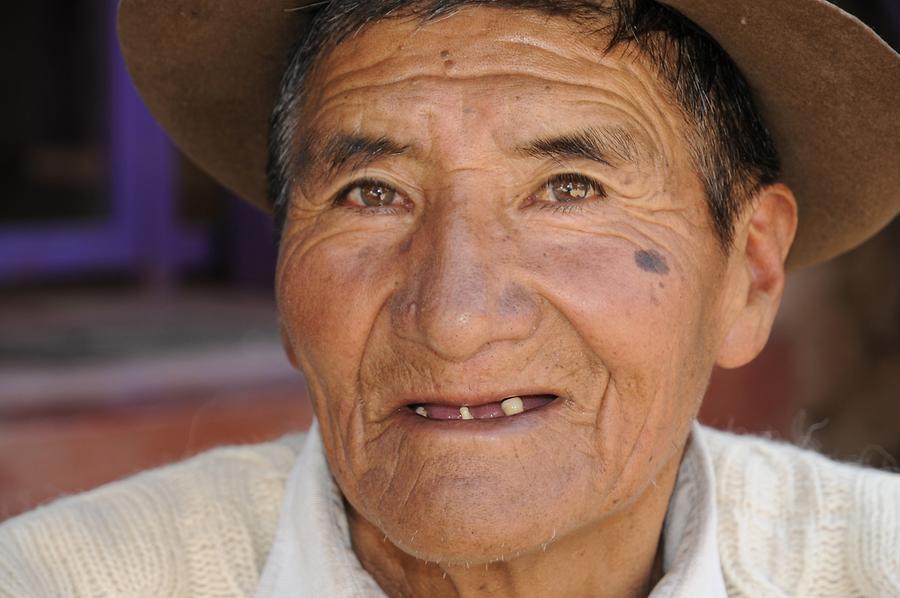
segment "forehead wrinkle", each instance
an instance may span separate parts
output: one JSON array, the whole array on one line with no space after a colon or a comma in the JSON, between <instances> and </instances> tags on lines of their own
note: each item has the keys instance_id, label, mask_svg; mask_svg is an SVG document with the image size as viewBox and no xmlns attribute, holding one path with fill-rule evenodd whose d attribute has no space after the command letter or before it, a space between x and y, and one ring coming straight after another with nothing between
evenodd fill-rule
<instances>
[{"instance_id":1,"label":"forehead wrinkle","mask_svg":"<svg viewBox=\"0 0 900 598\"><path fill-rule=\"evenodd\" d=\"M508 35L484 40L472 35L455 41L452 36L438 35L440 43L431 48L425 40L423 46L390 44L389 49L378 34L381 28L392 23L378 23L362 37L343 43L326 55L316 70L316 88L338 94L360 87L398 84L419 77L432 77L448 80L477 80L482 77L519 75L553 83L571 82L573 78L589 79L600 70L621 71L633 77L635 68L643 70L645 59L636 53L620 50L609 52L579 41L571 44L569 36L565 45L553 43L534 35ZM444 61L437 59L437 47L452 54L454 64L452 70L445 69ZM546 36L546 22L540 32ZM359 63L371 56L366 64Z\"/></svg>"},{"instance_id":2,"label":"forehead wrinkle","mask_svg":"<svg viewBox=\"0 0 900 598\"><path fill-rule=\"evenodd\" d=\"M684 136L678 124L682 121L681 112L668 98L662 84L649 73L642 77L629 65L623 70L627 79L645 93L641 94L624 93L620 86L589 87L595 97L585 97L572 100L572 105L589 109L601 105L614 111L620 123L614 124L629 133L639 158L646 158L651 162L669 162L672 149L670 145L671 140L684 141Z\"/></svg>"},{"instance_id":3,"label":"forehead wrinkle","mask_svg":"<svg viewBox=\"0 0 900 598\"><path fill-rule=\"evenodd\" d=\"M667 148L663 138L668 137L687 148L690 144L690 126L686 118L686 114L675 98L671 88L651 66L647 57L636 52L633 60L624 60L617 66L643 94L647 101L641 103L640 120L656 124L650 127L642 127L651 137L658 148ZM622 106L633 106L634 102L612 90L608 90L611 95L617 96ZM673 157L667 150L662 157L668 166Z\"/></svg>"},{"instance_id":4,"label":"forehead wrinkle","mask_svg":"<svg viewBox=\"0 0 900 598\"><path fill-rule=\"evenodd\" d=\"M552 73L577 61L580 67L595 65L607 55L605 47L609 40L608 15L591 15L590 24L564 15L547 15L544 11L525 8L514 11L514 17L521 23L518 31L508 32L509 10L488 6L469 6L445 13L436 18L425 19L412 15L389 18L370 24L330 49L320 60L329 76L339 79L363 71L377 69L394 59L421 67L433 67L434 72L442 72L441 61L434 60L435 48L439 46L452 54L457 70L466 63L478 68L491 61L507 64L524 58ZM480 23L477 31L462 33L457 25L447 22L463 18L467 24ZM333 69L334 63L341 64L349 56L357 66L343 71ZM358 65L362 57L370 58L366 64Z\"/></svg>"},{"instance_id":5,"label":"forehead wrinkle","mask_svg":"<svg viewBox=\"0 0 900 598\"><path fill-rule=\"evenodd\" d=\"M356 76L331 77L322 82L318 103L328 103L338 96L368 90L376 92L397 86L433 83L479 83L487 79L502 82L520 80L531 80L541 84L565 85L597 89L595 85L573 83L574 78L585 80L591 78L582 73L576 75L559 68L545 68L540 65L524 64L520 61L516 63L494 63L489 68L482 64L480 68L467 70L460 67L461 60L457 61L451 71L440 68L429 68L426 58L412 63L413 68L409 68L405 65L399 65L379 73ZM356 73L363 73L367 69L361 69ZM595 69L601 66L594 64Z\"/></svg>"},{"instance_id":6,"label":"forehead wrinkle","mask_svg":"<svg viewBox=\"0 0 900 598\"><path fill-rule=\"evenodd\" d=\"M552 94L557 97L581 91L596 97L565 98L565 102L578 109L603 107L621 114L613 119L630 121L627 125L621 122L607 125L586 125L587 136L597 138L611 155L619 157L621 162L644 159L649 162L656 162L659 157L661 139L645 105L654 101L637 103L630 101L621 93L588 85L562 81L555 81L560 87L559 93ZM379 101L364 101L370 92L390 89L395 83L385 83L374 85L367 85L333 94L320 105L316 120L322 120L323 114L329 114L328 120L339 121L351 107L354 118L358 118L360 108L364 106L366 111L374 111L376 117L380 112ZM387 122L394 121L390 129L409 128L409 118L422 116L422 110L401 112L398 120L394 113L395 101L418 101L415 93L405 89L399 89L395 99L391 93L382 95L388 105ZM538 77L480 75L471 80L489 78L495 82L494 89L502 82L513 83L514 90L523 79L532 79L540 83L546 83L544 79ZM410 87L416 87L416 83L429 82L463 86L467 80L448 81L447 78L418 75L406 80ZM662 107L653 107L649 113L664 119ZM364 94L361 100L348 99L347 94ZM408 142L406 146L416 148L418 143ZM422 91L422 100L427 99L427 92ZM333 101L339 95L344 101ZM544 102L547 97L535 101ZM610 117L598 117L599 121ZM464 103L465 96L458 99ZM549 137L553 131L544 134Z\"/></svg>"},{"instance_id":7,"label":"forehead wrinkle","mask_svg":"<svg viewBox=\"0 0 900 598\"><path fill-rule=\"evenodd\" d=\"M356 95L363 94L366 102L354 102L369 107L373 106L372 97L366 97L369 93L382 98L409 100L428 93L422 86L432 83L452 87L476 84L481 91L497 91L505 86L512 90L526 83L535 84L539 87L551 84L556 87L552 95L573 105L596 104L605 100L612 106L631 112L630 107L638 107L638 103L629 100L626 95L601 81L574 82L570 77L549 77L528 72L485 72L463 76L442 74L411 73L388 80L364 81L352 86L325 86L322 90L318 101L311 111L319 114L342 109L341 103L351 102ZM647 92L646 96L647 102L640 102L641 106L647 103L658 104L652 113L662 115L669 106L666 98L651 86L641 85ZM492 86L480 85L485 80L491 80ZM463 90L465 95L470 95L472 90ZM581 92L585 95L577 96L574 92ZM607 81L617 81L611 77ZM609 103L610 98L617 101ZM396 87L395 93L389 93ZM615 83L616 88L622 84Z\"/></svg>"},{"instance_id":8,"label":"forehead wrinkle","mask_svg":"<svg viewBox=\"0 0 900 598\"><path fill-rule=\"evenodd\" d=\"M343 96L344 101L355 93L371 94L365 105L371 105L371 97L399 95L391 87L406 86L401 99L415 99L417 85L432 82L451 84L455 82L477 84L488 78L495 88L507 81L529 81L560 86L559 96L570 89L587 89L590 93L620 98L631 118L644 121L651 115L670 121L672 115L665 114L670 106L664 84L647 66L645 57L636 52L606 52L591 44L603 36L600 31L566 45L535 35L530 24L540 24L543 32L557 20L532 15L522 32L501 34L484 27L476 40L462 39L455 29L433 29L443 25L442 20L424 23L415 18L376 24L360 35L343 42L324 57L319 74L325 85L319 86L318 105L328 112L334 99ZM644 122L640 129L652 139L646 139L642 133L637 137L647 156L656 162L668 152L655 124ZM618 92L617 72L629 79L639 79L638 86L645 91L646 101L634 102ZM455 65L451 72L447 72L433 54L438 46L451 48ZM401 46L381 42L386 32L391 32L391 38L405 39ZM572 22L560 21L557 34L571 32ZM612 72L612 88L600 78L599 71ZM436 38L440 43L431 48L429 38ZM359 65L360 57L370 57L367 64ZM420 38L421 43L407 44L412 38ZM499 60L516 54L516 60ZM490 50L487 59L479 51ZM400 34L405 30L412 34L405 37ZM666 122L665 128L672 130L671 122Z\"/></svg>"},{"instance_id":9,"label":"forehead wrinkle","mask_svg":"<svg viewBox=\"0 0 900 598\"><path fill-rule=\"evenodd\" d=\"M451 77L445 73L431 74L418 67L411 72L392 70L397 76L388 81L368 77L361 81L344 78L320 89L317 106L312 106L311 120L329 123L338 128L350 119L357 128L362 123L364 113L374 117L382 131L374 130L375 134L390 134L397 130L421 130L419 126L410 127L410 118L425 116L430 121L435 115L423 115L422 102L430 100L434 91L427 88L428 83L448 87L449 92L441 92L444 97L462 93L458 99L463 102L473 86L495 94L500 101L504 93L510 96L520 88L527 93L530 87L540 88L552 83L556 88L554 92L542 93L534 101L541 104L555 97L576 108L589 111L595 106L621 113L607 126L597 126L587 137L601 138L609 156L634 160L646 158L650 163L669 162L663 154L669 153L658 126L671 130L670 120L677 121L679 114L667 115L669 106L663 91L655 87L656 80L646 81L643 64L626 64L612 63L595 64L592 73L575 81L564 73L556 72L549 78L528 68L521 72L496 72L486 71ZM623 77L628 80L637 79L645 97L640 102L622 92ZM396 110L397 102L413 103L410 110ZM513 153L517 148L512 144L497 143ZM418 143L431 146L434 139L418 139ZM495 130L494 137L509 139L509 135ZM587 115L583 120L589 128L593 119ZM540 133L549 136L555 132L546 129ZM489 79L491 86L480 84ZM596 120L608 120L603 115ZM622 118L628 123L616 122Z\"/></svg>"}]
</instances>

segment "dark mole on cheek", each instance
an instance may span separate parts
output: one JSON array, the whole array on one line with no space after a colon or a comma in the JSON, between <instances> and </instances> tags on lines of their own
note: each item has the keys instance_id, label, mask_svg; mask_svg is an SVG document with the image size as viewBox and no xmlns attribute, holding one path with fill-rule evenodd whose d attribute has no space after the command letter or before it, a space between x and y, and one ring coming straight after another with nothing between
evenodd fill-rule
<instances>
[{"instance_id":1,"label":"dark mole on cheek","mask_svg":"<svg viewBox=\"0 0 900 598\"><path fill-rule=\"evenodd\" d=\"M440 52L440 58L445 60L449 58L450 57L450 53L448 50L444 50Z\"/></svg>"},{"instance_id":2,"label":"dark mole on cheek","mask_svg":"<svg viewBox=\"0 0 900 598\"><path fill-rule=\"evenodd\" d=\"M663 275L669 274L669 268L665 259L661 254L653 250L639 250L634 253L635 262L639 268L647 272Z\"/></svg>"}]
</instances>

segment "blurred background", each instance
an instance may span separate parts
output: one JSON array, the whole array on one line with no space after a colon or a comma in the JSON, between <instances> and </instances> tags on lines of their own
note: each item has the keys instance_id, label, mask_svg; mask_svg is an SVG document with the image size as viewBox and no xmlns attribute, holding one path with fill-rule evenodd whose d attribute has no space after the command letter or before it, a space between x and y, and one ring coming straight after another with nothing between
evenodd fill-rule
<instances>
[{"instance_id":1,"label":"blurred background","mask_svg":"<svg viewBox=\"0 0 900 598\"><path fill-rule=\"evenodd\" d=\"M75 1L5 2L0 27L6 50L0 57L5 85L0 120L0 521L57 496L79 491L222 444L263 441L309 425L311 413L302 376L290 368L279 344L273 295L274 233L268 217L241 203L182 158L146 111L125 73L115 35L115 0ZM767 349L752 365L715 375L700 417L710 425L740 431L769 433L841 458L884 468L897 468L900 447L900 220L871 241L838 261L790 275L785 305ZM900 3L895 0L839 1L897 48L900 37Z\"/></svg>"}]
</instances>

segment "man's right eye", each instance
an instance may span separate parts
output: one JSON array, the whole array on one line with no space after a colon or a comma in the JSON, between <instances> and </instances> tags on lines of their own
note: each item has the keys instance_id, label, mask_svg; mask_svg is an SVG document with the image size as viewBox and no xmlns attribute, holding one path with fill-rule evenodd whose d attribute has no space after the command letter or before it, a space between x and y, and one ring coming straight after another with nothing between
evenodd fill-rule
<instances>
[{"instance_id":1,"label":"man's right eye","mask_svg":"<svg viewBox=\"0 0 900 598\"><path fill-rule=\"evenodd\" d=\"M337 196L335 204L340 205L347 205L368 208L389 207L401 203L401 196L395 189L379 181L360 181L349 186Z\"/></svg>"}]
</instances>

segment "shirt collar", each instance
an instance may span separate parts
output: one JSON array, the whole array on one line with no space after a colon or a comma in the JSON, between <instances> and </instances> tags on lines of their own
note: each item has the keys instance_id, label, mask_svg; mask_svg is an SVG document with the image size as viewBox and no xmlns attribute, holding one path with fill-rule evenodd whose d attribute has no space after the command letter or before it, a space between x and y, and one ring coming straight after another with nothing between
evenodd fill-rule
<instances>
[{"instance_id":1,"label":"shirt collar","mask_svg":"<svg viewBox=\"0 0 900 598\"><path fill-rule=\"evenodd\" d=\"M312 598L322 596L338 598L383 598L385 594L361 565L353 552L342 497L329 471L317 423L314 423L307 436L305 444L288 478L275 540L261 576L255 598ZM651 598L726 597L716 539L717 524L714 470L699 427L695 424L681 463L675 488L670 502L663 533L663 577L650 594Z\"/></svg>"},{"instance_id":2,"label":"shirt collar","mask_svg":"<svg viewBox=\"0 0 900 598\"><path fill-rule=\"evenodd\" d=\"M715 474L701 426L695 423L688 441L679 469L676 483L669 504L662 537L663 545L663 567L664 575L651 592L651 598L701 597L706 598L727 597L721 566L717 540L717 519Z\"/></svg>"}]
</instances>

